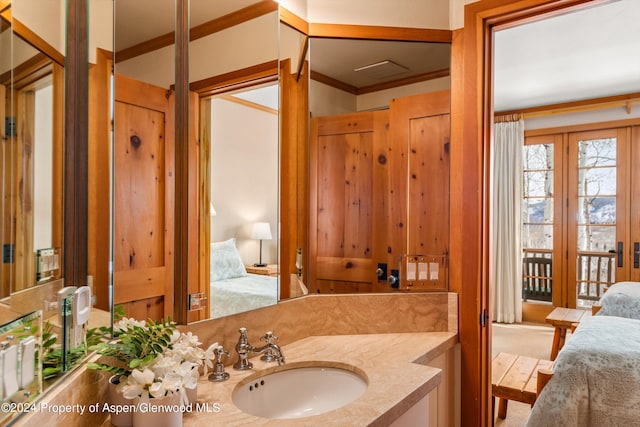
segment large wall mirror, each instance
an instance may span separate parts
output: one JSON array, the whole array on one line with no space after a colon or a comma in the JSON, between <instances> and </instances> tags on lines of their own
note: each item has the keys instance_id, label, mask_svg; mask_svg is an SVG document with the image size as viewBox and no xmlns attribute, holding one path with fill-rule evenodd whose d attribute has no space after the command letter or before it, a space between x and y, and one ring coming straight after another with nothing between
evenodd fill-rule
<instances>
[{"instance_id":1,"label":"large wall mirror","mask_svg":"<svg viewBox=\"0 0 640 427\"><path fill-rule=\"evenodd\" d=\"M314 293L338 293L404 291L447 289L449 186L449 87L450 43L353 39L337 37L311 37L309 49L310 76L309 101L310 116L309 261L308 288ZM428 108L438 105L443 108Z\"/></svg>"},{"instance_id":2,"label":"large wall mirror","mask_svg":"<svg viewBox=\"0 0 640 427\"><path fill-rule=\"evenodd\" d=\"M179 250L188 258L187 284L174 289L174 199L174 145L175 71L175 1L157 2L146 8L143 3L115 0L114 259L114 304L124 306L127 315L139 318L173 315L173 301L186 301L186 319L191 322L245 311L306 293L381 292L429 288L393 286L392 279L401 277L402 254L428 255L405 274L438 279L441 289L446 289L448 244L448 100L450 51L448 41L428 42L426 37L404 37L404 41L354 40L338 35L309 36L283 21L278 4L270 1L216 2L190 0L188 63L188 140L181 149L188 151L188 166L180 176L188 181L188 240ZM331 135L314 132L328 129L349 114L359 123L375 124L385 140L394 120L404 120L411 129L401 147L372 145L383 137L340 131ZM238 278L252 277L250 285L235 286L216 282ZM373 178L387 181L386 195L374 193ZM319 140L342 143L322 152L317 150ZM437 140L425 150L418 140L421 134ZM354 166L368 177L368 183L349 172ZM401 191L392 189L395 180L409 182ZM438 93L434 101L416 97L426 93ZM444 108L425 111L420 106L426 103ZM143 20L154 25L137 25Z\"/></svg>"},{"instance_id":3,"label":"large wall mirror","mask_svg":"<svg viewBox=\"0 0 640 427\"><path fill-rule=\"evenodd\" d=\"M56 301L56 293L61 285L62 257L62 181L64 69L64 50L65 11L63 2L48 2L46 6L36 7L28 0L15 0L4 4L0 19L2 23L2 68L0 76L2 88L3 119L1 124L3 144L1 160L3 197L1 226L3 256L0 271L0 296L4 304L19 315L44 308L44 300ZM56 310L45 310L45 317L52 317Z\"/></svg>"}]
</instances>

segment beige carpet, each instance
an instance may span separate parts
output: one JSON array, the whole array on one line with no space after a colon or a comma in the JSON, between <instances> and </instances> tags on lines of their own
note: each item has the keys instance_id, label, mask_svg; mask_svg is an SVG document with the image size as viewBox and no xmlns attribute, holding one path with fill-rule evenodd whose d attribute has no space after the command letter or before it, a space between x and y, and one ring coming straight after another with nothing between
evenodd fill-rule
<instances>
[{"instance_id":1,"label":"beige carpet","mask_svg":"<svg viewBox=\"0 0 640 427\"><path fill-rule=\"evenodd\" d=\"M542 359L549 359L554 330L551 326L530 323L512 324L506 324L494 323L492 330L492 357L501 352L509 353ZM509 401L506 419L502 420L495 418L495 427L520 427L524 426L529 415L531 409L529 405L513 401ZM496 402L495 412L497 413L498 402Z\"/></svg>"}]
</instances>

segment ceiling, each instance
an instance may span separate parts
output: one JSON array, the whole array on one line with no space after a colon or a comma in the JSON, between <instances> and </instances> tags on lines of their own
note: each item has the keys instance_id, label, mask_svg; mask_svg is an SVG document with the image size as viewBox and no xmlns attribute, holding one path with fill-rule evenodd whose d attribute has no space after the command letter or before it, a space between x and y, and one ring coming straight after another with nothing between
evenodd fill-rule
<instances>
[{"instance_id":1,"label":"ceiling","mask_svg":"<svg viewBox=\"0 0 640 427\"><path fill-rule=\"evenodd\" d=\"M405 78L450 68L450 45L445 43L403 42L393 41L312 38L309 49L311 70L333 78L356 88L361 88L389 81ZM379 63L385 61L392 61L406 70L384 77L375 77L366 71L355 71L355 69Z\"/></svg>"},{"instance_id":2,"label":"ceiling","mask_svg":"<svg viewBox=\"0 0 640 427\"><path fill-rule=\"evenodd\" d=\"M494 39L494 111L505 111L572 101L640 92L640 0L621 0L496 32Z\"/></svg>"},{"instance_id":3,"label":"ceiling","mask_svg":"<svg viewBox=\"0 0 640 427\"><path fill-rule=\"evenodd\" d=\"M640 0L619 0L609 3L495 32L494 79L494 107L496 112L613 95L640 92ZM313 70L355 87L362 87L400 78L449 68L450 48L448 44L326 39L312 39L309 51ZM116 51L173 31L174 12L174 0L116 0ZM255 3L257 0L237 0L229 1L191 0L190 11L192 27ZM353 70L382 60L390 60L407 68L406 72L384 79L376 79Z\"/></svg>"}]
</instances>

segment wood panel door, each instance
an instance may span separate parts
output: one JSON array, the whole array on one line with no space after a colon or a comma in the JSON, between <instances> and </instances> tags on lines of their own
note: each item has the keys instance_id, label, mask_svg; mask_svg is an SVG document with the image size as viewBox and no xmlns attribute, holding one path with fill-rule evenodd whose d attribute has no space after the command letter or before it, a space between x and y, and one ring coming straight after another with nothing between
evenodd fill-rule
<instances>
[{"instance_id":1,"label":"wood panel door","mask_svg":"<svg viewBox=\"0 0 640 427\"><path fill-rule=\"evenodd\" d=\"M380 224L386 204L378 197L379 191L384 184L379 178L380 174L376 173L377 164L385 165L374 153L380 152L386 141L387 111L379 111L318 118L311 119L310 167L310 266L309 287L312 292L333 293L372 292L377 281L375 260L377 255L374 251L380 247L374 243L374 224Z\"/></svg>"},{"instance_id":2,"label":"wood panel door","mask_svg":"<svg viewBox=\"0 0 640 427\"><path fill-rule=\"evenodd\" d=\"M394 248L394 257L396 261L404 254L429 256L430 262L439 264L437 272L434 268L429 274L429 280L418 280L409 282L401 277L399 287L404 290L437 290L448 289L448 280L450 173L449 142L450 134L450 91L440 91L395 99L390 103L390 145L392 153L390 175L390 200L391 220L388 225L389 247Z\"/></svg>"},{"instance_id":3,"label":"wood panel door","mask_svg":"<svg viewBox=\"0 0 640 427\"><path fill-rule=\"evenodd\" d=\"M122 76L116 75L115 111L114 174L114 304L124 306L127 315L140 319L152 318L157 319L173 314L174 261L173 257L174 235L174 181L173 176L174 136L173 92Z\"/></svg>"}]
</instances>

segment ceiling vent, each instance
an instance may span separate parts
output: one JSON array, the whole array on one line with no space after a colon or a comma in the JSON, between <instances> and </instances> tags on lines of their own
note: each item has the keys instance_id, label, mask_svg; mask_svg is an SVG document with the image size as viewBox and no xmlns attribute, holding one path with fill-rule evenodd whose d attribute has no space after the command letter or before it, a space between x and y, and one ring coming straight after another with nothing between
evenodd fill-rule
<instances>
[{"instance_id":1,"label":"ceiling vent","mask_svg":"<svg viewBox=\"0 0 640 427\"><path fill-rule=\"evenodd\" d=\"M362 74L377 80L381 80L399 75L408 72L409 69L390 60L384 60L375 63L359 67L354 69L355 72Z\"/></svg>"}]
</instances>

